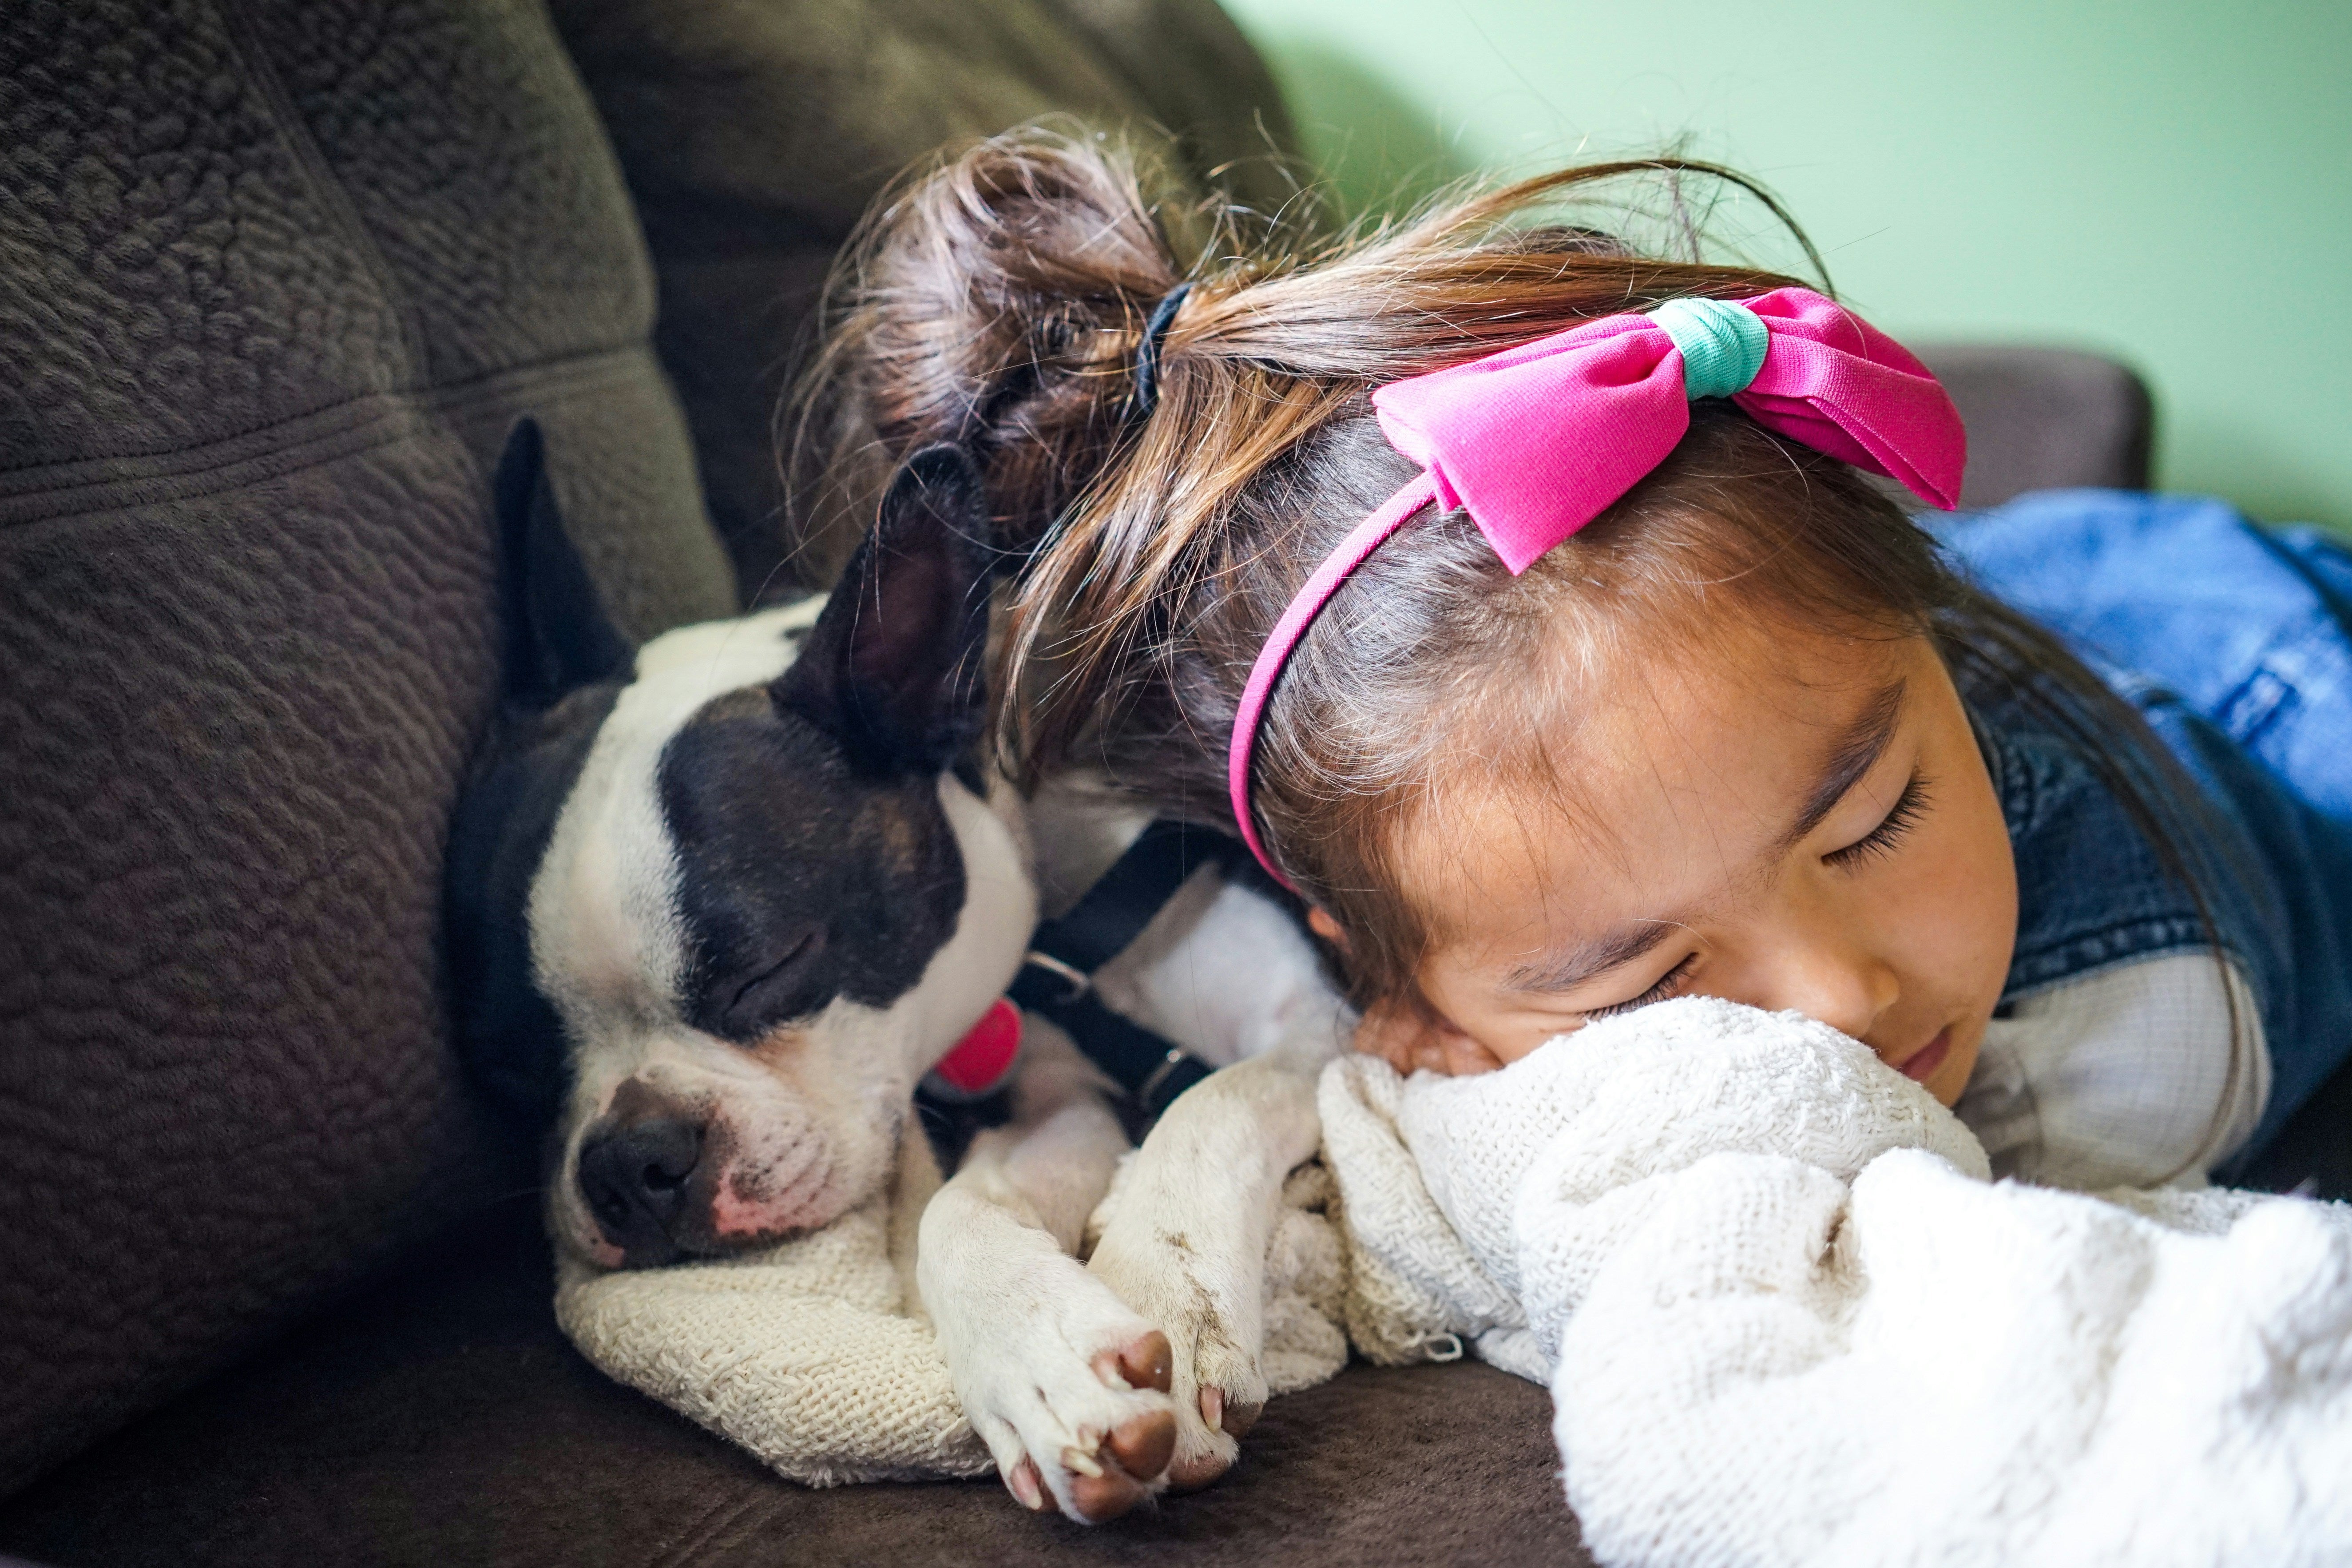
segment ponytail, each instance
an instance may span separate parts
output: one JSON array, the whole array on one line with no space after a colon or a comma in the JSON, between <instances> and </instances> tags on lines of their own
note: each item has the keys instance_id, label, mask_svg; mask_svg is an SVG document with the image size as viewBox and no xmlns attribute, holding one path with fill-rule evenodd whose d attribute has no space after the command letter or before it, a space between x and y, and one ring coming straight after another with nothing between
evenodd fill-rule
<instances>
[{"instance_id":1,"label":"ponytail","mask_svg":"<svg viewBox=\"0 0 2352 1568\"><path fill-rule=\"evenodd\" d=\"M787 467L802 535L839 546L855 538L898 461L931 442L954 441L975 454L987 481L999 548L1024 551L1110 460L1134 401L1134 366L1151 311L1239 214L1187 198L1169 166L1080 131L1027 127L992 138L903 180L878 201L844 250L820 314L826 338L787 408Z\"/></svg>"}]
</instances>

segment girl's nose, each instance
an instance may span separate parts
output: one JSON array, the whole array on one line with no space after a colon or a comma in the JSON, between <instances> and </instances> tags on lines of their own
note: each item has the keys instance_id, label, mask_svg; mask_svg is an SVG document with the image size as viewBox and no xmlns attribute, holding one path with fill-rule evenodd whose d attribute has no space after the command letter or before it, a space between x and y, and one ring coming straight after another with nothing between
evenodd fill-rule
<instances>
[{"instance_id":1,"label":"girl's nose","mask_svg":"<svg viewBox=\"0 0 2352 1568\"><path fill-rule=\"evenodd\" d=\"M1817 909L1798 913L1786 929L1773 963L1768 986L1774 997L1765 1005L1773 1009L1793 1009L1866 1043L1879 1018L1899 999L1900 984L1896 973L1859 932L1847 929L1832 910Z\"/></svg>"},{"instance_id":2,"label":"girl's nose","mask_svg":"<svg viewBox=\"0 0 2352 1568\"><path fill-rule=\"evenodd\" d=\"M1899 994L1893 971L1874 959L1859 958L1849 963L1818 958L1805 963L1790 983L1787 999L1775 1004L1776 1007L1791 1008L1866 1043L1878 1020Z\"/></svg>"}]
</instances>

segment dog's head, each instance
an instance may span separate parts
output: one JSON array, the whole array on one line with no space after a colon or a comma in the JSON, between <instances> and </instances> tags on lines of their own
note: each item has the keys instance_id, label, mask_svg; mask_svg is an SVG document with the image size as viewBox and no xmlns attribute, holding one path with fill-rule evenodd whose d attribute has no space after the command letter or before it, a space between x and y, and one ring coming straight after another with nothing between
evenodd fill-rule
<instances>
[{"instance_id":1,"label":"dog's head","mask_svg":"<svg viewBox=\"0 0 2352 1568\"><path fill-rule=\"evenodd\" d=\"M977 765L989 577L980 485L967 458L950 447L918 453L891 489L877 522L830 597L673 631L635 649L613 628L566 534L542 467L537 429L519 425L499 472L507 699L461 800L449 850L449 937L461 1042L490 1086L555 1123L550 1213L559 1243L600 1264L639 1266L734 1251L828 1223L888 1182L915 1083L1003 991L1024 951L1036 903L1014 798Z\"/></svg>"}]
</instances>

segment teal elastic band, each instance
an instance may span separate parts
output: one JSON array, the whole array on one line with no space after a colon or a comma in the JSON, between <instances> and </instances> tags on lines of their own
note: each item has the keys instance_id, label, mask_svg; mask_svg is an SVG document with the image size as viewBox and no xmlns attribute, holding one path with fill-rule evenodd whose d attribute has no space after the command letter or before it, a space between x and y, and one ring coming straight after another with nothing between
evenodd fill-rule
<instances>
[{"instance_id":1,"label":"teal elastic band","mask_svg":"<svg viewBox=\"0 0 2352 1568\"><path fill-rule=\"evenodd\" d=\"M1727 397L1746 389L1760 372L1769 348L1769 331L1764 322L1744 304L1701 298L1670 300L1647 314L1669 337L1682 354L1685 392L1688 398Z\"/></svg>"}]
</instances>

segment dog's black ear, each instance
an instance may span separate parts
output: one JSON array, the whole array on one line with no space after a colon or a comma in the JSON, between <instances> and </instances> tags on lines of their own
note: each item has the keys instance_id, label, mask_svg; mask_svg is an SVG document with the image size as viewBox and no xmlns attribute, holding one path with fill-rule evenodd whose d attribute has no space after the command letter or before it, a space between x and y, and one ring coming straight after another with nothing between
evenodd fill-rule
<instances>
[{"instance_id":1,"label":"dog's black ear","mask_svg":"<svg viewBox=\"0 0 2352 1568\"><path fill-rule=\"evenodd\" d=\"M983 671L991 569L983 487L969 454L955 445L940 443L915 453L896 476L874 528L863 541L821 613L798 659L771 688L775 702L841 740L860 770L879 774L943 771L976 736L985 718Z\"/></svg>"},{"instance_id":2,"label":"dog's black ear","mask_svg":"<svg viewBox=\"0 0 2352 1568\"><path fill-rule=\"evenodd\" d=\"M613 624L567 531L545 467L543 437L536 421L526 415L510 430L494 483L499 537L504 675L509 696L532 706L547 706L574 688L625 675L635 651Z\"/></svg>"}]
</instances>

